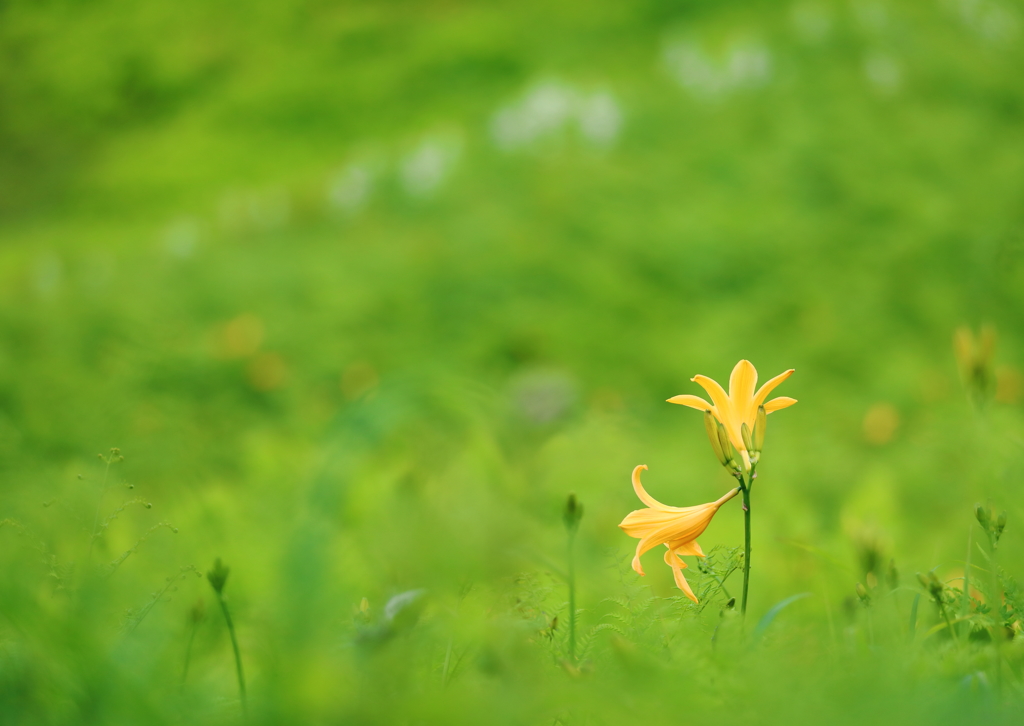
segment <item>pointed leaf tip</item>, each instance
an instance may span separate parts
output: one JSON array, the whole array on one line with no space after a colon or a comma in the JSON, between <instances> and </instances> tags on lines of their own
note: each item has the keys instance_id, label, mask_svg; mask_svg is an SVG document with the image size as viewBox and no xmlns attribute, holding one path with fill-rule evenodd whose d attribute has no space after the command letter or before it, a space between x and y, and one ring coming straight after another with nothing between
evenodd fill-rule
<instances>
[{"instance_id":1,"label":"pointed leaf tip","mask_svg":"<svg viewBox=\"0 0 1024 726\"><path fill-rule=\"evenodd\" d=\"M753 634L752 639L755 643L760 639L779 613L788 606L793 603L804 598L809 597L812 593L808 592L804 592L786 598L776 604L761 618L756 627Z\"/></svg>"}]
</instances>

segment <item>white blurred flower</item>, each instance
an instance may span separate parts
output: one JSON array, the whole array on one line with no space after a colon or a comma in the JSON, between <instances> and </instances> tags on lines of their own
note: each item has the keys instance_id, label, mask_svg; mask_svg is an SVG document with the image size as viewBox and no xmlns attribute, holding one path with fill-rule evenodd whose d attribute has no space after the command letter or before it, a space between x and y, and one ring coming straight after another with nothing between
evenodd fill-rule
<instances>
[{"instance_id":1,"label":"white blurred flower","mask_svg":"<svg viewBox=\"0 0 1024 726\"><path fill-rule=\"evenodd\" d=\"M571 115L576 99L576 94L574 90L554 81L547 81L535 87L517 104L500 109L495 115L492 122L492 134L498 145L504 148L513 148L527 144L538 138L560 130Z\"/></svg>"},{"instance_id":2,"label":"white blurred flower","mask_svg":"<svg viewBox=\"0 0 1024 726\"><path fill-rule=\"evenodd\" d=\"M985 41L995 43L1007 41L1015 35L1019 25L1018 18L1010 8L996 0L948 0L945 4L959 16L962 22Z\"/></svg>"},{"instance_id":3,"label":"white blurred flower","mask_svg":"<svg viewBox=\"0 0 1024 726\"><path fill-rule=\"evenodd\" d=\"M547 425L566 415L577 400L577 387L574 380L564 373L552 370L534 369L518 375L511 383L511 399L515 412L527 421L535 425Z\"/></svg>"},{"instance_id":4,"label":"white blurred flower","mask_svg":"<svg viewBox=\"0 0 1024 726\"><path fill-rule=\"evenodd\" d=\"M348 213L352 213L359 210L368 202L372 187L372 176L370 170L367 166L358 164L350 164L331 178L327 187L327 197L329 205L332 209Z\"/></svg>"},{"instance_id":5,"label":"white blurred flower","mask_svg":"<svg viewBox=\"0 0 1024 726\"><path fill-rule=\"evenodd\" d=\"M406 191L413 196L426 196L434 192L445 180L457 161L460 151L460 146L454 138L434 136L426 139L400 162L399 171L401 182Z\"/></svg>"},{"instance_id":6,"label":"white blurred flower","mask_svg":"<svg viewBox=\"0 0 1024 726\"><path fill-rule=\"evenodd\" d=\"M615 141L622 127L622 112L614 97L608 91L599 91L588 95L569 85L549 80L536 85L528 91L521 100L498 110L492 118L491 131L494 141L501 149L512 150L561 133L575 121L584 139L596 145L607 146Z\"/></svg>"},{"instance_id":7,"label":"white blurred flower","mask_svg":"<svg viewBox=\"0 0 1024 726\"><path fill-rule=\"evenodd\" d=\"M169 255L182 259L189 258L194 254L200 240L200 229L198 221L191 217L183 217L169 224L163 234L163 248Z\"/></svg>"},{"instance_id":8,"label":"white blurred flower","mask_svg":"<svg viewBox=\"0 0 1024 726\"><path fill-rule=\"evenodd\" d=\"M667 45L663 55L663 61L670 74L686 89L698 97L709 99L725 96L735 91L763 86L770 80L772 71L772 59L770 51L760 44L746 42L733 44L725 53L718 57L712 57L694 42L681 41Z\"/></svg>"},{"instance_id":9,"label":"white blurred flower","mask_svg":"<svg viewBox=\"0 0 1024 726\"><path fill-rule=\"evenodd\" d=\"M880 53L875 53L866 57L864 61L864 73L869 82L880 92L890 94L897 92L902 84L902 72L899 64L894 58Z\"/></svg>"},{"instance_id":10,"label":"white blurred flower","mask_svg":"<svg viewBox=\"0 0 1024 726\"><path fill-rule=\"evenodd\" d=\"M43 297L50 297L54 295L61 285L63 278L63 264L61 258L53 252L39 255L34 262L32 276L33 287L38 294Z\"/></svg>"},{"instance_id":11,"label":"white blurred flower","mask_svg":"<svg viewBox=\"0 0 1024 726\"><path fill-rule=\"evenodd\" d=\"M623 121L622 113L614 97L609 92L599 92L581 99L578 104L578 120L581 133L587 140L596 145L605 146L613 144L620 132Z\"/></svg>"}]
</instances>

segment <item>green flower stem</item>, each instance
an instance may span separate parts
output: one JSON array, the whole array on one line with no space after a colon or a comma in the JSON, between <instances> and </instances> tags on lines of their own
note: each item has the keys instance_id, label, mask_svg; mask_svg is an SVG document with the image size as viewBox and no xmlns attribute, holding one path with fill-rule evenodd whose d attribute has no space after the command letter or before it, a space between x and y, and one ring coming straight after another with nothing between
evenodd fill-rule
<instances>
[{"instance_id":1,"label":"green flower stem","mask_svg":"<svg viewBox=\"0 0 1024 726\"><path fill-rule=\"evenodd\" d=\"M750 485L752 482L752 476L748 478L741 476L741 487L743 500L745 541L744 548L743 581L741 608L741 615L745 617L747 608L751 552L751 521L750 498Z\"/></svg>"},{"instance_id":2,"label":"green flower stem","mask_svg":"<svg viewBox=\"0 0 1024 726\"><path fill-rule=\"evenodd\" d=\"M957 631L953 626L953 624L948 614L948 611L944 604L939 603L939 608L947 627L947 629L951 634L954 641L959 645L959 637Z\"/></svg>"},{"instance_id":3,"label":"green flower stem","mask_svg":"<svg viewBox=\"0 0 1024 726\"><path fill-rule=\"evenodd\" d=\"M576 659L576 614L575 591L575 574L574 549L575 531L570 529L568 541L568 578L569 600L569 649L571 662L575 665Z\"/></svg>"},{"instance_id":4,"label":"green flower stem","mask_svg":"<svg viewBox=\"0 0 1024 726\"><path fill-rule=\"evenodd\" d=\"M215 591L217 595L228 629L233 648L240 693L243 714L247 714L246 694L246 690L243 669L240 652L234 627L227 605L220 591Z\"/></svg>"}]
</instances>

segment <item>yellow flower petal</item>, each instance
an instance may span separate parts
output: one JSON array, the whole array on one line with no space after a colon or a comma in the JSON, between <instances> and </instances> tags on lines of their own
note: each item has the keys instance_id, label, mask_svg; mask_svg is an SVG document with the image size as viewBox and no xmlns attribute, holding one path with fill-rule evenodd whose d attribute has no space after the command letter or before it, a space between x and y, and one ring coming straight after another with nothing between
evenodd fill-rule
<instances>
[{"instance_id":1,"label":"yellow flower petal","mask_svg":"<svg viewBox=\"0 0 1024 726\"><path fill-rule=\"evenodd\" d=\"M665 555L665 561L672 569L675 582L678 588L684 592L694 603L698 603L698 600L682 573L682 569L687 568L686 563L679 559L678 554L675 550L669 549Z\"/></svg>"},{"instance_id":2,"label":"yellow flower petal","mask_svg":"<svg viewBox=\"0 0 1024 726\"><path fill-rule=\"evenodd\" d=\"M688 542L679 541L666 543L666 545L680 555L685 555L703 557L705 556L699 544L695 540Z\"/></svg>"},{"instance_id":3,"label":"yellow flower petal","mask_svg":"<svg viewBox=\"0 0 1024 726\"><path fill-rule=\"evenodd\" d=\"M696 512L679 515L672 521L656 528L652 528L646 532L638 544L635 557L638 558L658 545L673 540L690 540L700 536L706 528L718 507L713 505L703 505L700 512Z\"/></svg>"},{"instance_id":4,"label":"yellow flower petal","mask_svg":"<svg viewBox=\"0 0 1024 726\"><path fill-rule=\"evenodd\" d=\"M799 402L795 399L786 397L779 397L767 402L764 405L766 413L771 413L786 408Z\"/></svg>"},{"instance_id":5,"label":"yellow flower petal","mask_svg":"<svg viewBox=\"0 0 1024 726\"><path fill-rule=\"evenodd\" d=\"M630 512L618 526L630 536L641 538L652 532L660 529L673 522L679 516L677 512L647 508Z\"/></svg>"},{"instance_id":6,"label":"yellow flower petal","mask_svg":"<svg viewBox=\"0 0 1024 726\"><path fill-rule=\"evenodd\" d=\"M715 405L714 410L715 415L731 433L733 416L733 410L729 397L719 384L714 380L702 375L698 375L690 379L703 387L710 397Z\"/></svg>"},{"instance_id":7,"label":"yellow flower petal","mask_svg":"<svg viewBox=\"0 0 1024 726\"><path fill-rule=\"evenodd\" d=\"M678 512L687 511L684 508L672 507L662 504L649 495L644 488L640 479L640 471L648 469L647 465L639 465L634 468L631 476L632 484L635 492L641 501L653 509L668 512Z\"/></svg>"},{"instance_id":8,"label":"yellow flower petal","mask_svg":"<svg viewBox=\"0 0 1024 726\"><path fill-rule=\"evenodd\" d=\"M640 478L640 471L648 469L647 465L637 465L634 469L631 476L632 484L635 492L640 500L651 508L659 509L663 506L651 497L643 488Z\"/></svg>"},{"instance_id":9,"label":"yellow flower petal","mask_svg":"<svg viewBox=\"0 0 1024 726\"><path fill-rule=\"evenodd\" d=\"M714 412L714 406L698 396L687 394L681 394L668 399L667 402L686 406L703 411L706 410L711 410Z\"/></svg>"},{"instance_id":10,"label":"yellow flower petal","mask_svg":"<svg viewBox=\"0 0 1024 726\"><path fill-rule=\"evenodd\" d=\"M633 568L639 575L644 575L640 557L648 551L660 544L666 544L670 552L678 554L704 556L695 539L702 534L721 505L737 495L739 488L733 489L715 502L685 508L669 507L657 501L645 491L640 481L640 472L647 469L646 465L639 465L633 469L632 482L636 495L649 507L629 513L619 525L628 535L639 539L632 563ZM693 599L692 592L679 571L676 578L677 585ZM673 565L674 571L686 566L676 558Z\"/></svg>"},{"instance_id":11,"label":"yellow flower petal","mask_svg":"<svg viewBox=\"0 0 1024 726\"><path fill-rule=\"evenodd\" d=\"M757 380L757 372L753 365L745 359L738 362L731 373L730 380L729 396L732 402L735 411L741 416L743 421L747 420L746 415L754 396L754 391Z\"/></svg>"},{"instance_id":12,"label":"yellow flower petal","mask_svg":"<svg viewBox=\"0 0 1024 726\"><path fill-rule=\"evenodd\" d=\"M632 569L640 575L645 576L640 559L640 555L639 550L635 555L632 561Z\"/></svg>"},{"instance_id":13,"label":"yellow flower petal","mask_svg":"<svg viewBox=\"0 0 1024 726\"><path fill-rule=\"evenodd\" d=\"M771 391L788 378L795 372L795 369L790 369L774 377L761 386L761 387L754 396L753 405L754 414L756 415L756 411L759 406L763 405Z\"/></svg>"},{"instance_id":14,"label":"yellow flower petal","mask_svg":"<svg viewBox=\"0 0 1024 726\"><path fill-rule=\"evenodd\" d=\"M757 381L757 372L752 364L744 359L737 363L730 376L728 395L717 382L704 375L694 376L691 380L702 386L715 405L709 409L700 397L685 394L671 398L669 402L685 405L696 409L711 410L715 417L724 426L732 444L742 456L744 468L750 469L750 461L742 435L742 425L746 424L753 431L756 421L758 409L762 404L770 412L792 405L796 400L783 397L765 404L765 399L776 387L794 373L794 369L788 370L769 380L754 392Z\"/></svg>"}]
</instances>

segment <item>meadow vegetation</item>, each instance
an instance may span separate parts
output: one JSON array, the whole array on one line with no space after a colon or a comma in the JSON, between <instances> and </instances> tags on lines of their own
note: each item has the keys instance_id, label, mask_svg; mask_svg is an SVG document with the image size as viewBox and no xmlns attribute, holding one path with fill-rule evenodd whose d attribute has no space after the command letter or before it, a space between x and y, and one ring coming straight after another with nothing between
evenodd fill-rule
<instances>
[{"instance_id":1,"label":"meadow vegetation","mask_svg":"<svg viewBox=\"0 0 1024 726\"><path fill-rule=\"evenodd\" d=\"M1024 697L1024 479L1024 7L1017 0L512 2L8 2L0 3L0 716L2 724L264 724L1019 723ZM658 502L681 507L716 501L738 483L715 457L699 413L664 401L702 390L689 379L699 373L723 382L741 358L768 375L795 368L780 392L800 403L772 416L757 472L748 611L739 613L745 539L739 499L726 505L699 539L706 558L686 557L694 604L652 550L642 579L629 566L637 543L616 526L639 505L629 472L645 463L643 485Z\"/></svg>"}]
</instances>

